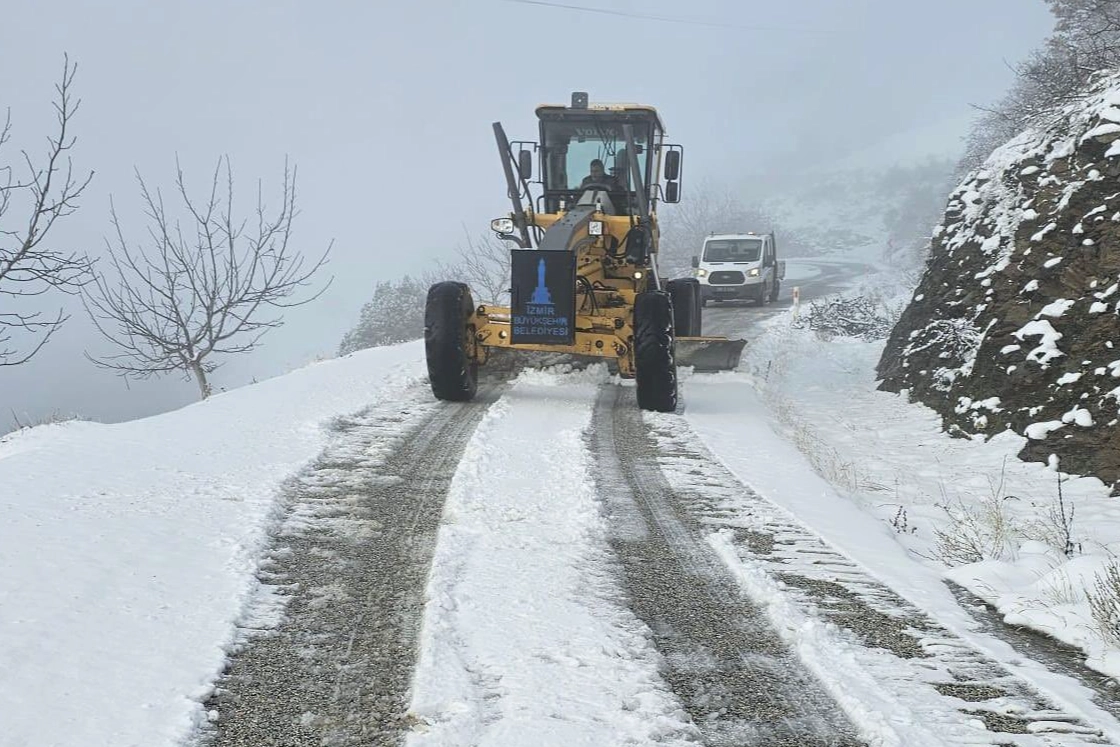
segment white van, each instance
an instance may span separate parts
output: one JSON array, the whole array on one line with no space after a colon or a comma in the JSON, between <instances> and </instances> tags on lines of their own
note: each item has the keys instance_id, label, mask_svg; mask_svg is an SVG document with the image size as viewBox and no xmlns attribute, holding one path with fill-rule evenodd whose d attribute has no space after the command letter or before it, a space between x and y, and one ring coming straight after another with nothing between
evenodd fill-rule
<instances>
[{"instance_id":1,"label":"white van","mask_svg":"<svg viewBox=\"0 0 1120 747\"><path fill-rule=\"evenodd\" d=\"M711 234L705 238L700 256L691 258L694 274L700 284L702 305L706 305L709 300L719 301L737 299L755 300L761 305L777 300L785 270L785 261L776 261L776 241L773 233L759 234L749 232L738 234Z\"/></svg>"}]
</instances>

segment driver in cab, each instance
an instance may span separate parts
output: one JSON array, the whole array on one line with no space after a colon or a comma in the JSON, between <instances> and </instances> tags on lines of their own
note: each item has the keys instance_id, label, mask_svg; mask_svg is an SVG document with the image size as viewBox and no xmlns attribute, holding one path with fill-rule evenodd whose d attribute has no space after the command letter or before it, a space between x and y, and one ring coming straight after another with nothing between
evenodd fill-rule
<instances>
[{"instance_id":1,"label":"driver in cab","mask_svg":"<svg viewBox=\"0 0 1120 747\"><path fill-rule=\"evenodd\" d=\"M614 176L606 173L603 162L599 159L595 159L590 162L590 173L581 182L580 188L585 189L589 187L598 186L609 191L619 191L623 188Z\"/></svg>"}]
</instances>

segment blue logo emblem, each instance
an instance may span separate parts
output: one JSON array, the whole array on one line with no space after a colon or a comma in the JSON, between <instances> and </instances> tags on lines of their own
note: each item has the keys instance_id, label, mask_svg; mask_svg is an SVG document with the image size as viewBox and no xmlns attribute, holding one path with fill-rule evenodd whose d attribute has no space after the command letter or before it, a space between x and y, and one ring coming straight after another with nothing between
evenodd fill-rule
<instances>
[{"instance_id":1,"label":"blue logo emblem","mask_svg":"<svg viewBox=\"0 0 1120 747\"><path fill-rule=\"evenodd\" d=\"M552 305L551 295L545 283L545 276L546 268L545 261L543 258L539 261L537 273L537 285L529 302L535 305Z\"/></svg>"}]
</instances>

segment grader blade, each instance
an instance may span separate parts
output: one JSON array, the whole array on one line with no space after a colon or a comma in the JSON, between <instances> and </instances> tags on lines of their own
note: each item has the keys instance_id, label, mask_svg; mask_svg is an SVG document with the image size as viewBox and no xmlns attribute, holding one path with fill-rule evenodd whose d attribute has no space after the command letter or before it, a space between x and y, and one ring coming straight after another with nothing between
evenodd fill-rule
<instances>
[{"instance_id":1,"label":"grader blade","mask_svg":"<svg viewBox=\"0 0 1120 747\"><path fill-rule=\"evenodd\" d=\"M723 337L677 337L675 345L675 354L676 364L683 367L692 366L696 371L705 372L732 370L737 369L746 340L740 339L733 340Z\"/></svg>"}]
</instances>

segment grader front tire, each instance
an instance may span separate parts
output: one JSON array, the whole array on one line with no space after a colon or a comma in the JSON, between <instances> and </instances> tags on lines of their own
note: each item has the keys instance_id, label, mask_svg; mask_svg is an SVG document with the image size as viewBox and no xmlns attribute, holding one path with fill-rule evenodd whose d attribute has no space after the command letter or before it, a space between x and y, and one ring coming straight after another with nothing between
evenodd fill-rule
<instances>
[{"instance_id":1,"label":"grader front tire","mask_svg":"<svg viewBox=\"0 0 1120 747\"><path fill-rule=\"evenodd\" d=\"M474 312L473 300L467 285L456 282L439 282L429 288L425 310L425 325L424 334L427 365L431 389L436 398L447 401L471 401L477 392L477 363L471 355L473 328L468 324Z\"/></svg>"},{"instance_id":2,"label":"grader front tire","mask_svg":"<svg viewBox=\"0 0 1120 747\"><path fill-rule=\"evenodd\" d=\"M641 409L662 412L672 412L676 409L678 397L676 367L674 355L674 319L670 295L664 291L653 290L640 293L636 300L634 312L635 324L634 338L635 372L638 405Z\"/></svg>"}]
</instances>

